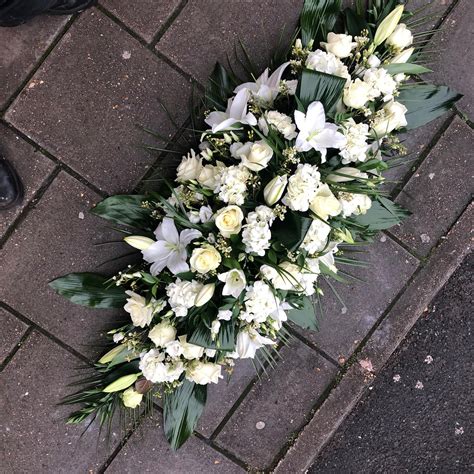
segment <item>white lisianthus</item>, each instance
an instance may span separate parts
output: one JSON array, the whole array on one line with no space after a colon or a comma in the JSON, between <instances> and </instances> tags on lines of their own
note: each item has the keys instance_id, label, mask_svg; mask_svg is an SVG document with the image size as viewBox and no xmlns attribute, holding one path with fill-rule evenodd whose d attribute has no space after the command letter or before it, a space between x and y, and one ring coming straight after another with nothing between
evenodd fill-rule
<instances>
[{"instance_id":1,"label":"white lisianthus","mask_svg":"<svg viewBox=\"0 0 474 474\"><path fill-rule=\"evenodd\" d=\"M268 206L271 206L277 203L281 198L284 192L288 182L288 177L286 174L281 176L275 176L265 187L263 192L265 201Z\"/></svg>"},{"instance_id":2,"label":"white lisianthus","mask_svg":"<svg viewBox=\"0 0 474 474\"><path fill-rule=\"evenodd\" d=\"M182 354L185 359L190 360L198 359L202 357L204 353L204 347L193 344L187 342L187 338L186 335L177 337L182 348Z\"/></svg>"},{"instance_id":3,"label":"white lisianthus","mask_svg":"<svg viewBox=\"0 0 474 474\"><path fill-rule=\"evenodd\" d=\"M413 43L413 36L411 32L404 23L399 23L396 27L391 35L387 39L385 42L388 45L398 50L401 50L409 46Z\"/></svg>"},{"instance_id":4,"label":"white lisianthus","mask_svg":"<svg viewBox=\"0 0 474 474\"><path fill-rule=\"evenodd\" d=\"M277 111L267 111L259 118L258 122L258 126L265 136L267 136L269 132L269 126L275 129L283 135L285 139L290 140L294 139L297 135L296 131L296 127L289 116L284 114Z\"/></svg>"},{"instance_id":5,"label":"white lisianthus","mask_svg":"<svg viewBox=\"0 0 474 474\"><path fill-rule=\"evenodd\" d=\"M206 223L210 221L211 220L213 216L213 212L211 207L209 206L202 206L199 210L199 218L202 223Z\"/></svg>"},{"instance_id":6,"label":"white lisianthus","mask_svg":"<svg viewBox=\"0 0 474 474\"><path fill-rule=\"evenodd\" d=\"M370 86L369 98L372 100L381 96L382 95L385 102L392 99L397 87L397 83L385 68L372 68L365 71L363 81Z\"/></svg>"},{"instance_id":7,"label":"white lisianthus","mask_svg":"<svg viewBox=\"0 0 474 474\"><path fill-rule=\"evenodd\" d=\"M327 243L328 237L331 231L331 227L327 224L319 219L314 219L311 224L301 246L305 250L307 250L310 255L321 251L324 249Z\"/></svg>"},{"instance_id":8,"label":"white lisianthus","mask_svg":"<svg viewBox=\"0 0 474 474\"><path fill-rule=\"evenodd\" d=\"M210 271L217 269L221 262L222 258L220 254L214 247L209 244L203 244L202 246L194 249L191 256L190 261L191 268L192 270L202 274L208 273Z\"/></svg>"},{"instance_id":9,"label":"white lisianthus","mask_svg":"<svg viewBox=\"0 0 474 474\"><path fill-rule=\"evenodd\" d=\"M406 63L413 53L414 52L414 48L408 48L397 55L393 58L391 59L390 63L393 64L397 64Z\"/></svg>"},{"instance_id":10,"label":"white lisianthus","mask_svg":"<svg viewBox=\"0 0 474 474\"><path fill-rule=\"evenodd\" d=\"M273 292L269 285L263 281L260 280L255 282L247 288L244 310L240 312L239 317L242 321L260 323L265 322L269 315L270 315L276 311L280 303L279 299Z\"/></svg>"},{"instance_id":11,"label":"white lisianthus","mask_svg":"<svg viewBox=\"0 0 474 474\"><path fill-rule=\"evenodd\" d=\"M344 193L340 193L339 198L342 208L342 213L343 217L348 217L352 215L356 215L365 214L370 208L372 204L370 197L364 194Z\"/></svg>"},{"instance_id":12,"label":"white lisianthus","mask_svg":"<svg viewBox=\"0 0 474 474\"><path fill-rule=\"evenodd\" d=\"M344 89L343 100L344 104L348 107L359 109L363 108L370 99L370 95L371 89L370 85L358 78L352 82Z\"/></svg>"},{"instance_id":13,"label":"white lisianthus","mask_svg":"<svg viewBox=\"0 0 474 474\"><path fill-rule=\"evenodd\" d=\"M367 58L367 63L370 68L377 68L381 65L381 61L374 53Z\"/></svg>"},{"instance_id":14,"label":"white lisianthus","mask_svg":"<svg viewBox=\"0 0 474 474\"><path fill-rule=\"evenodd\" d=\"M295 173L289 178L285 196L283 198L282 202L292 210L306 212L309 208L309 204L313 199L320 181L320 174L316 166L308 164L299 164Z\"/></svg>"},{"instance_id":15,"label":"white lisianthus","mask_svg":"<svg viewBox=\"0 0 474 474\"><path fill-rule=\"evenodd\" d=\"M310 204L310 209L318 216L322 219L326 220L330 216L334 217L340 214L342 208L338 200L331 191L327 184L320 184L320 186L318 187L314 198Z\"/></svg>"},{"instance_id":16,"label":"white lisianthus","mask_svg":"<svg viewBox=\"0 0 474 474\"><path fill-rule=\"evenodd\" d=\"M183 348L179 340L174 340L167 343L166 343L165 347L165 351L170 357L175 358L179 357L183 352Z\"/></svg>"},{"instance_id":17,"label":"white lisianthus","mask_svg":"<svg viewBox=\"0 0 474 474\"><path fill-rule=\"evenodd\" d=\"M226 203L241 205L244 203L247 193L247 182L251 176L250 170L241 164L240 165L227 167L221 170L217 178L218 184L214 192L214 193L218 194L219 199Z\"/></svg>"},{"instance_id":18,"label":"white lisianthus","mask_svg":"<svg viewBox=\"0 0 474 474\"><path fill-rule=\"evenodd\" d=\"M219 310L217 316L217 317L219 320L230 321L232 317L232 311L228 310Z\"/></svg>"},{"instance_id":19,"label":"white lisianthus","mask_svg":"<svg viewBox=\"0 0 474 474\"><path fill-rule=\"evenodd\" d=\"M270 227L274 219L273 211L269 207L263 206L258 206L255 211L248 214L242 235L242 241L245 245L245 251L248 253L254 253L260 256L265 255L265 251L270 247L271 233Z\"/></svg>"},{"instance_id":20,"label":"white lisianthus","mask_svg":"<svg viewBox=\"0 0 474 474\"><path fill-rule=\"evenodd\" d=\"M196 281L183 281L178 278L175 282L168 285L166 291L168 298L168 302L176 316L183 317L187 315L188 310L195 305L195 301L198 294L201 290L203 285Z\"/></svg>"},{"instance_id":21,"label":"white lisianthus","mask_svg":"<svg viewBox=\"0 0 474 474\"><path fill-rule=\"evenodd\" d=\"M325 52L321 50L317 50L308 54L306 62L306 67L310 69L325 73L342 77L349 81L350 79L350 75L346 66L342 62L342 61L333 54L329 52Z\"/></svg>"},{"instance_id":22,"label":"white lisianthus","mask_svg":"<svg viewBox=\"0 0 474 474\"><path fill-rule=\"evenodd\" d=\"M238 298L241 292L245 289L246 283L246 278L244 272L241 270L234 268L227 272L218 275L218 279L225 284L221 294L225 296L230 295L234 297L234 298Z\"/></svg>"},{"instance_id":23,"label":"white lisianthus","mask_svg":"<svg viewBox=\"0 0 474 474\"><path fill-rule=\"evenodd\" d=\"M124 391L122 395L122 401L125 407L134 409L135 408L140 405L141 402L144 395L136 391L133 387L130 387Z\"/></svg>"},{"instance_id":24,"label":"white lisianthus","mask_svg":"<svg viewBox=\"0 0 474 474\"><path fill-rule=\"evenodd\" d=\"M199 176L203 168L202 160L192 149L187 156L184 156L180 164L177 169L177 175L176 182L183 182L191 180L196 180Z\"/></svg>"},{"instance_id":25,"label":"white lisianthus","mask_svg":"<svg viewBox=\"0 0 474 474\"><path fill-rule=\"evenodd\" d=\"M242 227L242 222L244 218L244 215L240 207L235 205L231 205L221 209L216 212L215 218L215 222L216 226L223 237L228 238L232 235L239 233Z\"/></svg>"},{"instance_id":26,"label":"white lisianthus","mask_svg":"<svg viewBox=\"0 0 474 474\"><path fill-rule=\"evenodd\" d=\"M339 154L342 158L342 163L345 164L352 162L364 162L367 158L367 152L370 145L366 142L369 135L369 125L362 123L357 123L351 118L342 124L343 133L346 138L346 144Z\"/></svg>"},{"instance_id":27,"label":"white lisianthus","mask_svg":"<svg viewBox=\"0 0 474 474\"><path fill-rule=\"evenodd\" d=\"M208 164L202 167L201 171L196 179L203 187L210 189L213 191L215 190L218 184L218 178L217 180L219 174L225 166L221 161L217 161L215 165Z\"/></svg>"},{"instance_id":28,"label":"white lisianthus","mask_svg":"<svg viewBox=\"0 0 474 474\"><path fill-rule=\"evenodd\" d=\"M138 294L128 289L126 293L129 297L124 307L124 310L129 313L134 326L143 327L149 325L155 313L161 311L164 306L164 302L158 302L153 299L148 303L147 303L145 298Z\"/></svg>"},{"instance_id":29,"label":"white lisianthus","mask_svg":"<svg viewBox=\"0 0 474 474\"><path fill-rule=\"evenodd\" d=\"M214 283L211 283L204 285L196 297L195 304L196 307L200 307L207 303L212 297L214 295L215 289L215 285Z\"/></svg>"},{"instance_id":30,"label":"white lisianthus","mask_svg":"<svg viewBox=\"0 0 474 474\"><path fill-rule=\"evenodd\" d=\"M141 354L140 359L139 368L142 372L144 377L148 380L154 383L171 382L178 380L180 376L184 371L184 364L179 361L174 362L170 364L164 362L165 358L165 354L156 349L152 349L145 353Z\"/></svg>"},{"instance_id":31,"label":"white lisianthus","mask_svg":"<svg viewBox=\"0 0 474 474\"><path fill-rule=\"evenodd\" d=\"M196 224L200 222L199 212L194 210L186 212L186 215L188 219L192 224Z\"/></svg>"},{"instance_id":32,"label":"white lisianthus","mask_svg":"<svg viewBox=\"0 0 474 474\"><path fill-rule=\"evenodd\" d=\"M176 328L171 324L169 320L164 320L156 325L149 331L148 336L157 347L163 347L170 342L175 340L176 334Z\"/></svg>"},{"instance_id":33,"label":"white lisianthus","mask_svg":"<svg viewBox=\"0 0 474 474\"><path fill-rule=\"evenodd\" d=\"M208 362L197 362L189 365L186 370L186 378L190 381L194 382L200 385L206 385L210 383L218 383L219 379L223 378L221 371L221 365Z\"/></svg>"},{"instance_id":34,"label":"white lisianthus","mask_svg":"<svg viewBox=\"0 0 474 474\"><path fill-rule=\"evenodd\" d=\"M352 36L344 34L336 34L330 31L327 36L327 42L321 42L320 45L325 48L327 52L334 54L337 58L345 58L350 56L352 50L357 46L357 42L352 42Z\"/></svg>"},{"instance_id":35,"label":"white lisianthus","mask_svg":"<svg viewBox=\"0 0 474 474\"><path fill-rule=\"evenodd\" d=\"M242 160L242 164L248 169L256 172L260 171L266 167L270 161L273 155L273 149L263 140L255 142L248 142L243 145L234 151L235 155Z\"/></svg>"},{"instance_id":36,"label":"white lisianthus","mask_svg":"<svg viewBox=\"0 0 474 474\"><path fill-rule=\"evenodd\" d=\"M372 130L377 136L379 138L383 137L394 130L407 126L406 116L407 108L399 102L391 101L382 109L382 114L376 117L372 125Z\"/></svg>"},{"instance_id":37,"label":"white lisianthus","mask_svg":"<svg viewBox=\"0 0 474 474\"><path fill-rule=\"evenodd\" d=\"M220 323L219 319L215 319L217 320L212 321L210 330L213 341L214 340L218 334L221 326L221 321Z\"/></svg>"},{"instance_id":38,"label":"white lisianthus","mask_svg":"<svg viewBox=\"0 0 474 474\"><path fill-rule=\"evenodd\" d=\"M247 358L254 358L257 350L266 345L276 345L276 342L269 338L261 335L254 329L249 326L238 333L236 340L236 350L238 357L242 359Z\"/></svg>"}]
</instances>

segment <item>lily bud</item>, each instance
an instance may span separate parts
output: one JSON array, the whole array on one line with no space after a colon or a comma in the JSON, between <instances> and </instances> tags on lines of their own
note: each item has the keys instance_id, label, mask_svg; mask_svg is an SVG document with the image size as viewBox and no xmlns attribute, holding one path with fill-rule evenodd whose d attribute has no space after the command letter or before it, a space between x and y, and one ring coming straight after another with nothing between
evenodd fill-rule
<instances>
[{"instance_id":1,"label":"lily bud","mask_svg":"<svg viewBox=\"0 0 474 474\"><path fill-rule=\"evenodd\" d=\"M196 297L195 301L195 305L196 307L200 307L207 303L212 297L215 291L215 285L214 283L210 283L203 286L203 287L200 291Z\"/></svg>"},{"instance_id":2,"label":"lily bud","mask_svg":"<svg viewBox=\"0 0 474 474\"><path fill-rule=\"evenodd\" d=\"M102 364L106 364L110 362L124 350L126 349L126 344L122 344L115 347L102 356L99 360L98 363Z\"/></svg>"},{"instance_id":3,"label":"lily bud","mask_svg":"<svg viewBox=\"0 0 474 474\"><path fill-rule=\"evenodd\" d=\"M411 56L414 50L414 48L408 48L397 55L389 62L392 64L406 63Z\"/></svg>"},{"instance_id":4,"label":"lily bud","mask_svg":"<svg viewBox=\"0 0 474 474\"><path fill-rule=\"evenodd\" d=\"M399 5L388 15L385 18L380 24L376 31L373 42L375 46L382 44L393 32L398 24L402 16L404 9L404 5Z\"/></svg>"},{"instance_id":5,"label":"lily bud","mask_svg":"<svg viewBox=\"0 0 474 474\"><path fill-rule=\"evenodd\" d=\"M360 176L361 172L357 168L351 167L344 167L334 170L339 174L332 174L328 175L327 180L333 182L346 182L351 181L356 178Z\"/></svg>"},{"instance_id":6,"label":"lily bud","mask_svg":"<svg viewBox=\"0 0 474 474\"><path fill-rule=\"evenodd\" d=\"M110 384L106 386L102 391L106 393L110 393L120 391L126 389L136 381L140 375L140 372L135 374L130 374L119 378Z\"/></svg>"},{"instance_id":7,"label":"lily bud","mask_svg":"<svg viewBox=\"0 0 474 474\"><path fill-rule=\"evenodd\" d=\"M280 200L284 192L287 185L288 179L286 174L282 176L277 176L270 181L265 187L263 192L265 201L268 206L272 206Z\"/></svg>"},{"instance_id":8,"label":"lily bud","mask_svg":"<svg viewBox=\"0 0 474 474\"><path fill-rule=\"evenodd\" d=\"M124 238L124 241L131 246L137 249L141 250L145 250L149 247L154 243L154 240L150 238L142 236L129 236Z\"/></svg>"},{"instance_id":9,"label":"lily bud","mask_svg":"<svg viewBox=\"0 0 474 474\"><path fill-rule=\"evenodd\" d=\"M140 405L141 401L142 401L143 395L137 391L135 391L133 387L129 387L122 395L122 401L125 407L134 409L135 408Z\"/></svg>"}]
</instances>

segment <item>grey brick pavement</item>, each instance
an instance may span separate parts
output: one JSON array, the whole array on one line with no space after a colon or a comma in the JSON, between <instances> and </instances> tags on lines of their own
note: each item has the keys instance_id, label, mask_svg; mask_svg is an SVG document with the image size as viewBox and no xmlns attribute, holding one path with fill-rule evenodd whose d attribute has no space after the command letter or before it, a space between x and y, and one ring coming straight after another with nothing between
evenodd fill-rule
<instances>
[{"instance_id":1,"label":"grey brick pavement","mask_svg":"<svg viewBox=\"0 0 474 474\"><path fill-rule=\"evenodd\" d=\"M69 304L47 288L48 280L68 272L94 269L96 265L128 252L122 245L93 245L116 237L111 229L86 211L106 194L130 191L164 155L149 155L138 147L147 139L137 124L153 128L171 140L183 133L188 116L187 102L193 79L203 84L216 59L231 57L236 40L241 38L258 64L264 66L284 26L288 36L296 23L302 1L198 0L141 1L131 10L125 0L102 0L99 7L69 18L41 18L15 29L0 29L0 61L0 151L15 164L27 187L23 206L0 216L0 317L3 325L0 338L2 422L0 464L12 472L133 472L241 472L249 468L269 469L275 466L321 404L339 388L341 374L351 375L351 365L373 331L429 263L434 246L442 241L470 200L467 181L472 175L472 122L465 123L465 114L472 120L472 74L468 73L472 28L467 19L474 13L474 2L463 0L440 0L434 3L440 13L432 24L449 28L449 32L432 40L437 49L441 41L448 51L440 54L441 62L436 65L436 79L452 85L466 95L455 112L406 137L415 161L391 171L387 188L416 215L394 232L380 235L366 253L372 269L357 274L367 281L339 288L347 307L343 308L328 289L320 333L295 331L294 347L282 351L282 360L260 382L249 363L240 365L227 387L222 383L209 393L211 401L192 440L177 455L169 450L162 436L159 411L128 437L118 426L107 444L94 425L80 438L81 428L63 424L67 410L56 406L76 372L73 368L95 357L97 337L120 312L97 312ZM111 272L127 260L106 263L98 269ZM180 130L176 129L159 105L165 102ZM416 6L425 4L427 0L415 0ZM263 420L263 430L255 427Z\"/></svg>"}]
</instances>

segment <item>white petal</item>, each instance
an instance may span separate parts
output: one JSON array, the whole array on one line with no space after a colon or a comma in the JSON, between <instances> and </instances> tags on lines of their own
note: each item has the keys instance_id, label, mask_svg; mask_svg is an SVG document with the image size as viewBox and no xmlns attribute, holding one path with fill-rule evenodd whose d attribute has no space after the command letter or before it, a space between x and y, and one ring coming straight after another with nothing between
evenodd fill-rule
<instances>
[{"instance_id":1,"label":"white petal","mask_svg":"<svg viewBox=\"0 0 474 474\"><path fill-rule=\"evenodd\" d=\"M281 78L286 68L286 67L291 63L287 62L277 68L271 75L266 83L270 88L278 89ZM267 72L268 74L268 69Z\"/></svg>"},{"instance_id":2,"label":"white petal","mask_svg":"<svg viewBox=\"0 0 474 474\"><path fill-rule=\"evenodd\" d=\"M254 126L257 124L257 120L255 116L251 113L249 113L240 121L243 123L250 124L248 125Z\"/></svg>"},{"instance_id":3,"label":"white petal","mask_svg":"<svg viewBox=\"0 0 474 474\"><path fill-rule=\"evenodd\" d=\"M170 257L167 262L167 266L172 273L176 274L189 271L189 265L185 262L186 257L186 253L184 251L184 259L182 252L174 252Z\"/></svg>"},{"instance_id":4,"label":"white petal","mask_svg":"<svg viewBox=\"0 0 474 474\"><path fill-rule=\"evenodd\" d=\"M213 126L212 128L212 132L216 133L227 129L239 122L239 121L233 118L228 118L220 123Z\"/></svg>"},{"instance_id":5,"label":"white petal","mask_svg":"<svg viewBox=\"0 0 474 474\"><path fill-rule=\"evenodd\" d=\"M219 124L228 118L228 114L224 112L218 111L213 111L206 117L205 122L208 125L212 127Z\"/></svg>"},{"instance_id":6,"label":"white petal","mask_svg":"<svg viewBox=\"0 0 474 474\"><path fill-rule=\"evenodd\" d=\"M307 136L308 135L304 132L300 132L297 137L296 139L295 146L298 152L299 151L309 151L312 147L310 142L306 140Z\"/></svg>"},{"instance_id":7,"label":"white petal","mask_svg":"<svg viewBox=\"0 0 474 474\"><path fill-rule=\"evenodd\" d=\"M200 237L202 235L200 231L195 229L184 229L180 234L179 240L181 244L186 246L187 245L193 240Z\"/></svg>"},{"instance_id":8,"label":"white petal","mask_svg":"<svg viewBox=\"0 0 474 474\"><path fill-rule=\"evenodd\" d=\"M239 120L244 117L246 113L248 98L248 92L245 88L237 93L233 100L232 104L230 108L229 115L232 118Z\"/></svg>"},{"instance_id":9,"label":"white petal","mask_svg":"<svg viewBox=\"0 0 474 474\"><path fill-rule=\"evenodd\" d=\"M326 128L320 132L314 139L317 144L318 148L341 148L346 144L346 139L342 133Z\"/></svg>"},{"instance_id":10,"label":"white petal","mask_svg":"<svg viewBox=\"0 0 474 474\"><path fill-rule=\"evenodd\" d=\"M259 88L259 86L254 82L246 82L248 83L244 83L236 87L233 92L236 93L240 92L241 90L245 89L249 90L253 92L257 92Z\"/></svg>"},{"instance_id":11,"label":"white petal","mask_svg":"<svg viewBox=\"0 0 474 474\"><path fill-rule=\"evenodd\" d=\"M172 251L168 246L166 241L161 240L154 243L146 249L142 251L143 256L145 261L152 263L160 261L166 261L169 256L172 252Z\"/></svg>"},{"instance_id":12,"label":"white petal","mask_svg":"<svg viewBox=\"0 0 474 474\"><path fill-rule=\"evenodd\" d=\"M306 125L306 117L304 113L300 111L296 110L295 110L294 114L295 122L297 126L300 131L304 129Z\"/></svg>"},{"instance_id":13,"label":"white petal","mask_svg":"<svg viewBox=\"0 0 474 474\"><path fill-rule=\"evenodd\" d=\"M309 122L311 130L318 130L323 129L326 121L325 113L324 108L321 102L317 101L311 103L308 107L306 117L306 121Z\"/></svg>"},{"instance_id":14,"label":"white petal","mask_svg":"<svg viewBox=\"0 0 474 474\"><path fill-rule=\"evenodd\" d=\"M158 275L164 269L166 265L166 260L162 261L158 261L152 264L150 268L150 273L154 276Z\"/></svg>"},{"instance_id":15,"label":"white petal","mask_svg":"<svg viewBox=\"0 0 474 474\"><path fill-rule=\"evenodd\" d=\"M170 217L165 217L163 220L162 224L161 231L165 240L172 243L177 245L179 242L179 235L176 227L174 223L173 219L169 218Z\"/></svg>"}]
</instances>

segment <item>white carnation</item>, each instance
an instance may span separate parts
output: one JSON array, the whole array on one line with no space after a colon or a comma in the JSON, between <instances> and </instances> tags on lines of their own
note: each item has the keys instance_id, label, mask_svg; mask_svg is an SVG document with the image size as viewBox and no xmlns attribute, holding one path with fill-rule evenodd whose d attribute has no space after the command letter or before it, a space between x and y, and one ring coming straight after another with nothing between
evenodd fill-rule
<instances>
[{"instance_id":1,"label":"white carnation","mask_svg":"<svg viewBox=\"0 0 474 474\"><path fill-rule=\"evenodd\" d=\"M259 118L258 125L263 134L267 136L269 132L269 126L274 128L283 135L285 139L290 140L296 138L297 134L296 129L296 125L292 122L291 117L277 111L268 111L263 115Z\"/></svg>"},{"instance_id":2,"label":"white carnation","mask_svg":"<svg viewBox=\"0 0 474 474\"><path fill-rule=\"evenodd\" d=\"M254 253L260 256L265 255L265 251L270 247L271 233L270 227L274 219L274 215L271 208L262 205L257 207L254 212L250 212L247 217L242 233L242 241L245 245L245 251L248 253Z\"/></svg>"},{"instance_id":3,"label":"white carnation","mask_svg":"<svg viewBox=\"0 0 474 474\"><path fill-rule=\"evenodd\" d=\"M342 62L342 61L333 54L329 52L325 52L321 50L317 50L310 53L306 61L306 68L329 74L338 76L346 79L350 82L351 77L346 66Z\"/></svg>"},{"instance_id":4,"label":"white carnation","mask_svg":"<svg viewBox=\"0 0 474 474\"><path fill-rule=\"evenodd\" d=\"M383 100L386 102L393 99L393 95L397 88L397 83L389 73L383 68L372 68L365 71L363 81L371 87L369 94L370 100L383 96Z\"/></svg>"},{"instance_id":5,"label":"white carnation","mask_svg":"<svg viewBox=\"0 0 474 474\"><path fill-rule=\"evenodd\" d=\"M320 174L317 167L309 164L299 164L295 173L289 178L285 196L284 197L282 202L293 210L305 212L309 209L309 205L313 199L320 181Z\"/></svg>"},{"instance_id":6,"label":"white carnation","mask_svg":"<svg viewBox=\"0 0 474 474\"><path fill-rule=\"evenodd\" d=\"M175 282L167 286L166 290L169 303L176 316L183 317L187 315L188 309L194 306L196 298L203 286L202 284L196 281L183 281L178 278Z\"/></svg>"},{"instance_id":7,"label":"white carnation","mask_svg":"<svg viewBox=\"0 0 474 474\"><path fill-rule=\"evenodd\" d=\"M342 208L342 213L343 217L348 217L354 214L355 215L365 214L371 206L372 202L368 196L364 194L340 193L339 198Z\"/></svg>"},{"instance_id":8,"label":"white carnation","mask_svg":"<svg viewBox=\"0 0 474 474\"><path fill-rule=\"evenodd\" d=\"M172 363L164 363L165 354L156 349L153 349L145 353L141 354L140 359L139 368L142 372L144 377L154 383L172 382L179 379L184 370L184 365L181 361L176 361Z\"/></svg>"},{"instance_id":9,"label":"white carnation","mask_svg":"<svg viewBox=\"0 0 474 474\"><path fill-rule=\"evenodd\" d=\"M260 323L265 322L268 317L277 311L280 301L278 297L274 295L269 285L262 281L256 281L255 283L247 288L245 303L245 309L240 313L239 318L244 321Z\"/></svg>"},{"instance_id":10,"label":"white carnation","mask_svg":"<svg viewBox=\"0 0 474 474\"><path fill-rule=\"evenodd\" d=\"M357 124L351 117L350 119L343 123L342 126L344 135L347 141L345 147L341 150L340 154L342 158L342 163L347 164L351 162L364 162L367 158L367 152L370 146L367 142L367 138L369 135L369 125L362 123Z\"/></svg>"}]
</instances>

